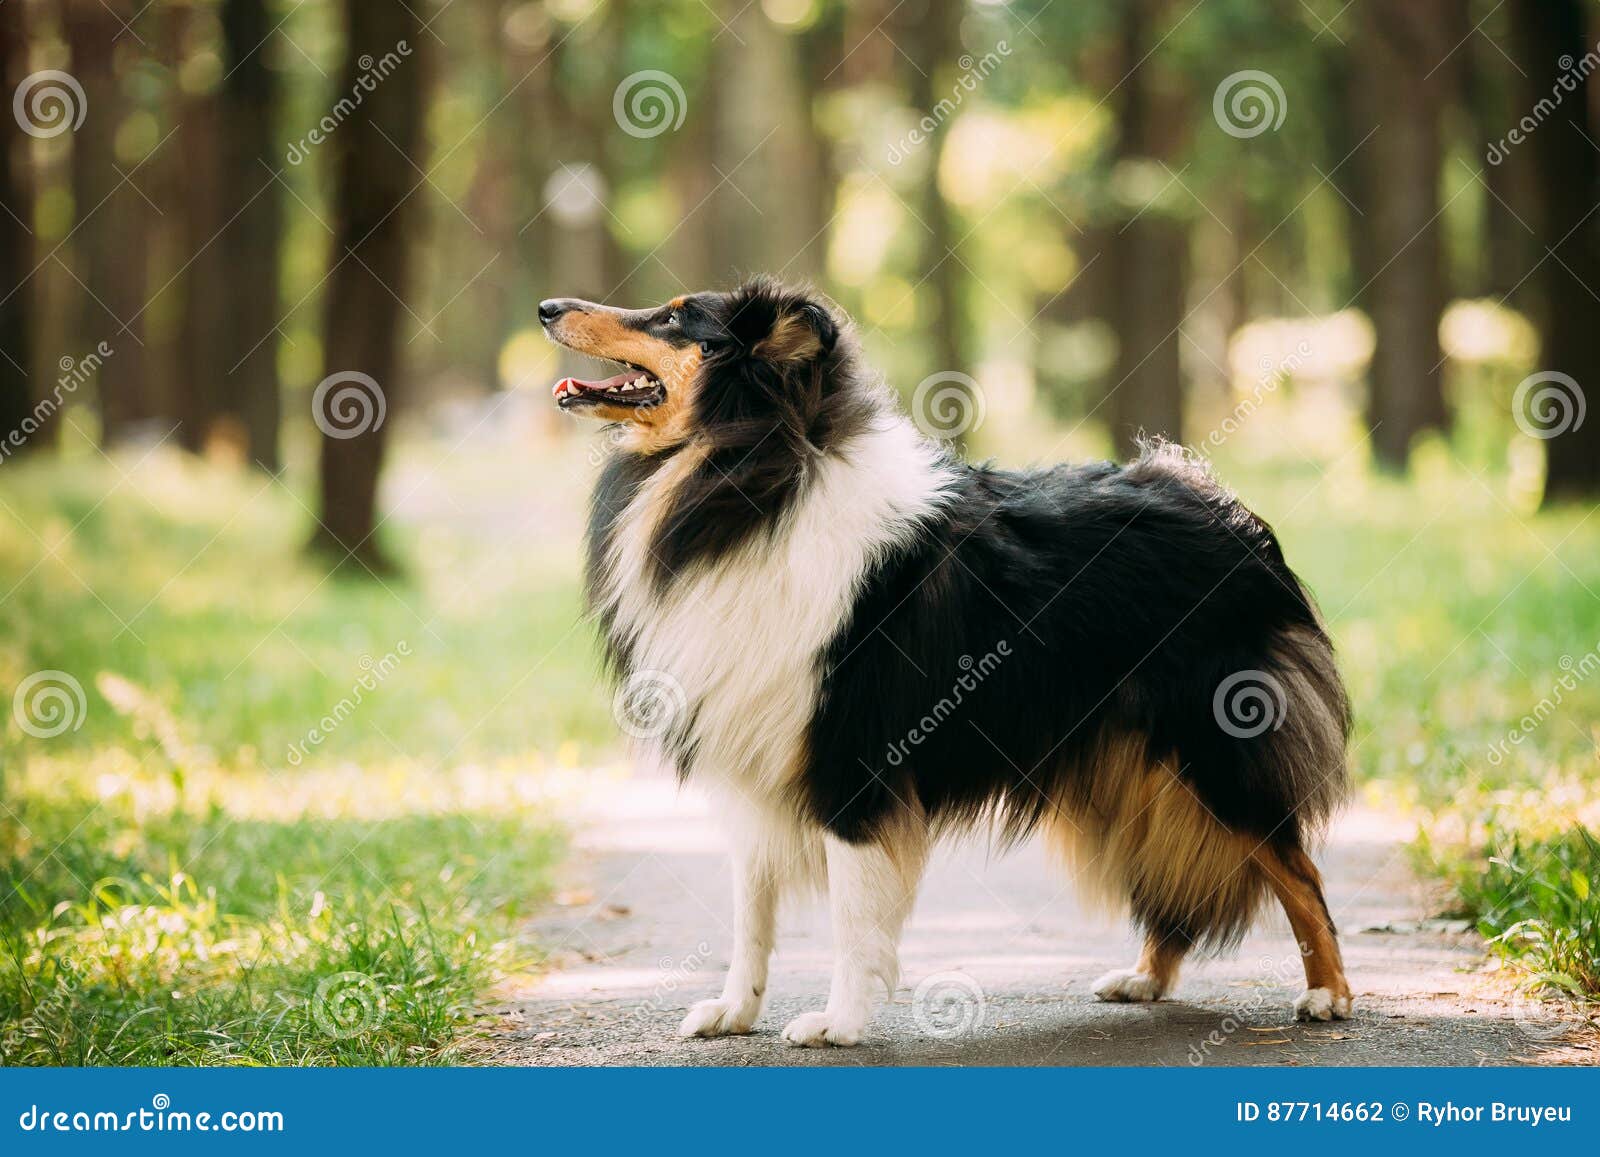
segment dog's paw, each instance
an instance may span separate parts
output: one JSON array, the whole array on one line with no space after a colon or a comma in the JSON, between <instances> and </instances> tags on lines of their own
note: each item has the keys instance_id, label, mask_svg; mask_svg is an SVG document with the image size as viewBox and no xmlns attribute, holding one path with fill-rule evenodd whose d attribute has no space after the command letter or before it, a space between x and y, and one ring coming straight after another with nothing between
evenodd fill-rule
<instances>
[{"instance_id":1,"label":"dog's paw","mask_svg":"<svg viewBox=\"0 0 1600 1157\"><path fill-rule=\"evenodd\" d=\"M784 1030L783 1039L791 1045L816 1048L831 1046L850 1047L859 1043L862 1026L841 1023L827 1012L812 1012L802 1014L791 1021Z\"/></svg>"},{"instance_id":2,"label":"dog's paw","mask_svg":"<svg viewBox=\"0 0 1600 1157\"><path fill-rule=\"evenodd\" d=\"M1154 977L1134 969L1124 969L1108 972L1095 981L1092 990L1095 996L1101 1000L1112 1002L1142 1002L1159 1000L1164 994L1163 988Z\"/></svg>"},{"instance_id":3,"label":"dog's paw","mask_svg":"<svg viewBox=\"0 0 1600 1157\"><path fill-rule=\"evenodd\" d=\"M1325 988L1315 988L1304 991L1296 1000L1293 1007L1297 1020L1324 1021L1349 1018L1352 1010L1352 1000L1348 994L1336 995L1332 990Z\"/></svg>"},{"instance_id":4,"label":"dog's paw","mask_svg":"<svg viewBox=\"0 0 1600 1157\"><path fill-rule=\"evenodd\" d=\"M718 998L700 1001L691 1006L679 1027L679 1034L684 1037L702 1037L707 1038L750 1033L758 1014L758 1009L745 1004Z\"/></svg>"}]
</instances>

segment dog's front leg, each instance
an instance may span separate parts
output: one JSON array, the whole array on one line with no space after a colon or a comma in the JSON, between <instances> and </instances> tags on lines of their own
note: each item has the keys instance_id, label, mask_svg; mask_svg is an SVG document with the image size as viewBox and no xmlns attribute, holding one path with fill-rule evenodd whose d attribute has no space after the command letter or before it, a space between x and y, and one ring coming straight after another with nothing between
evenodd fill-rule
<instances>
[{"instance_id":1,"label":"dog's front leg","mask_svg":"<svg viewBox=\"0 0 1600 1157\"><path fill-rule=\"evenodd\" d=\"M879 983L891 998L898 979L898 946L901 930L912 906L926 856L926 837L919 824L908 824L891 839L861 844L847 843L830 836L825 839L830 909L834 942L834 967L828 1003L824 1011L805 1013L790 1022L782 1035L792 1044L811 1047L856 1045L866 1025Z\"/></svg>"},{"instance_id":2,"label":"dog's front leg","mask_svg":"<svg viewBox=\"0 0 1600 1157\"><path fill-rule=\"evenodd\" d=\"M770 955L774 947L780 876L770 850L751 840L734 849L734 949L722 996L693 1004L680 1026L680 1034L689 1037L709 1037L750 1032L761 1011L767 986Z\"/></svg>"}]
</instances>

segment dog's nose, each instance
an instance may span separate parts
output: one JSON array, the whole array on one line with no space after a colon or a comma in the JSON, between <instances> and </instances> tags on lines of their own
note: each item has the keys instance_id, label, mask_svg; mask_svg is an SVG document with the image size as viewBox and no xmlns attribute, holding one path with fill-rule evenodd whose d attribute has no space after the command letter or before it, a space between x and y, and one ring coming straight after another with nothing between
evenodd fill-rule
<instances>
[{"instance_id":1,"label":"dog's nose","mask_svg":"<svg viewBox=\"0 0 1600 1157\"><path fill-rule=\"evenodd\" d=\"M547 325L552 323L570 308L570 304L562 300L554 299L548 299L541 302L538 307L538 316L541 323Z\"/></svg>"}]
</instances>

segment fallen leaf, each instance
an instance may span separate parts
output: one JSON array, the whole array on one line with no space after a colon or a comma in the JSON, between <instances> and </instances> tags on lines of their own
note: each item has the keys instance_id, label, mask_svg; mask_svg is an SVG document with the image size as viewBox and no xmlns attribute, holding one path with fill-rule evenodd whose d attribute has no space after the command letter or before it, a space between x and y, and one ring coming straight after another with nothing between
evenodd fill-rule
<instances>
[{"instance_id":1,"label":"fallen leaf","mask_svg":"<svg viewBox=\"0 0 1600 1157\"><path fill-rule=\"evenodd\" d=\"M1285 1038L1244 1041L1238 1042L1238 1047L1250 1047L1267 1046L1287 1044L1293 1043L1290 1038L1284 1037Z\"/></svg>"}]
</instances>

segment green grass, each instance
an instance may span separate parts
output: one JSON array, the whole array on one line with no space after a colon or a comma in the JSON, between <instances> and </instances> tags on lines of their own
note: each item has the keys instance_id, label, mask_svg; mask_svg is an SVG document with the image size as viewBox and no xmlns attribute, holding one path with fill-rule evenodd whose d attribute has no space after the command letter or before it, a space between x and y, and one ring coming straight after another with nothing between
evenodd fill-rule
<instances>
[{"instance_id":1,"label":"green grass","mask_svg":"<svg viewBox=\"0 0 1600 1157\"><path fill-rule=\"evenodd\" d=\"M545 897L562 842L549 802L604 754L614 730L576 593L575 506L532 491L524 454L460 462L436 446L412 444L392 466L385 497L397 511L385 536L407 565L404 579L379 583L327 576L300 554L311 524L297 492L165 452L106 463L93 454L3 466L0 489L0 684L6 690L0 769L0 1062L54 1064L418 1064L458 1060L485 994L515 970L537 966L537 949L516 934L518 921ZM11 690L41 670L65 691L69 725L55 735L47 697L13 709ZM584 470L582 446L570 462L539 465Z\"/></svg>"}]
</instances>

